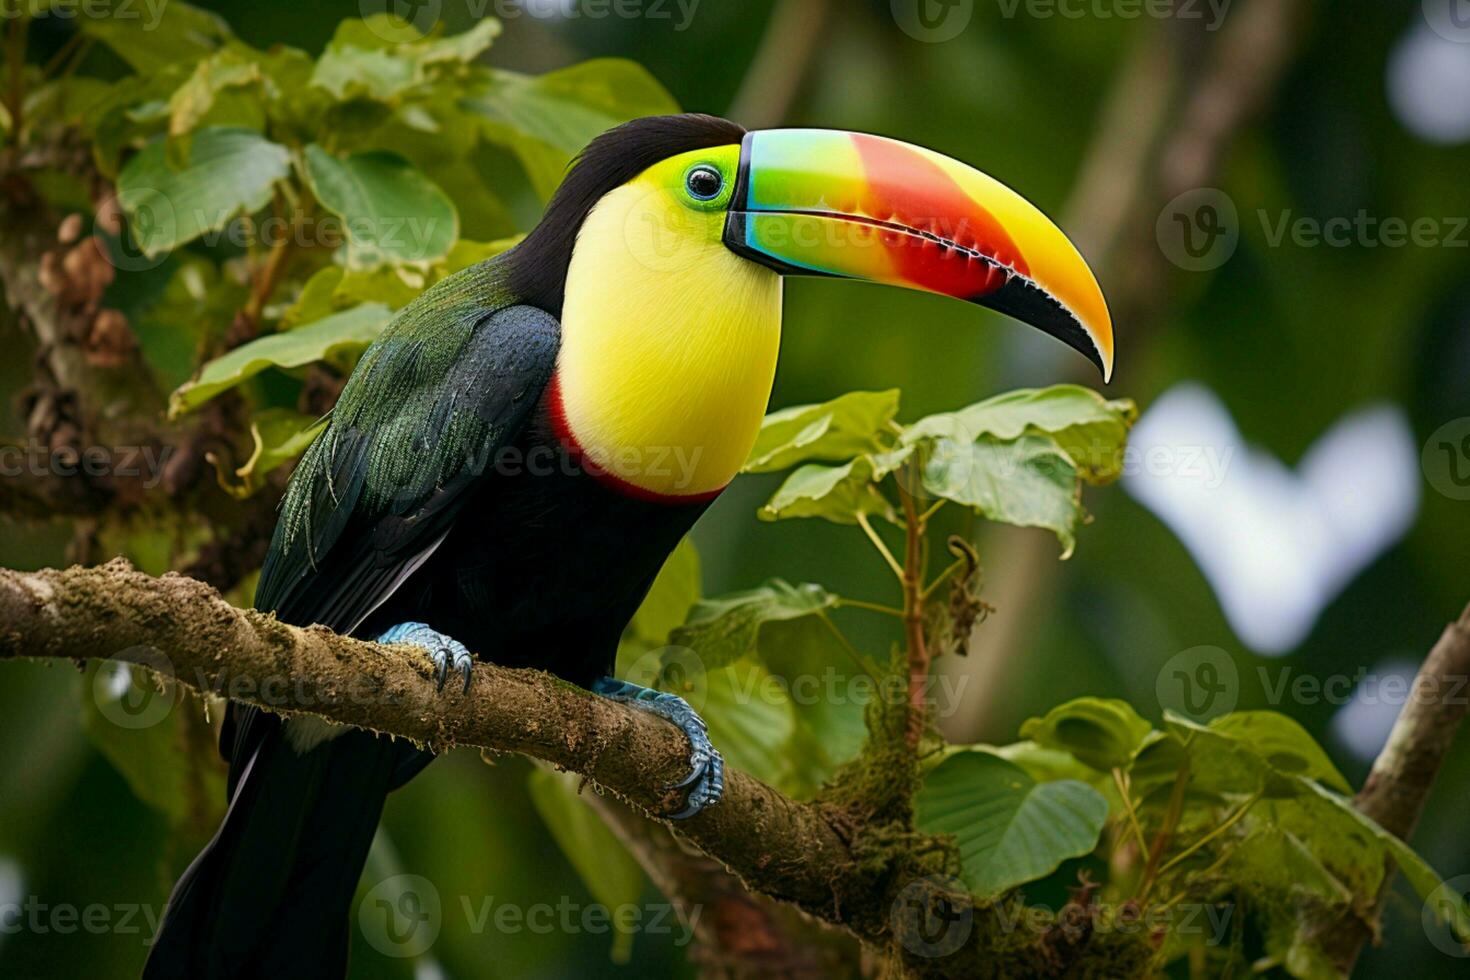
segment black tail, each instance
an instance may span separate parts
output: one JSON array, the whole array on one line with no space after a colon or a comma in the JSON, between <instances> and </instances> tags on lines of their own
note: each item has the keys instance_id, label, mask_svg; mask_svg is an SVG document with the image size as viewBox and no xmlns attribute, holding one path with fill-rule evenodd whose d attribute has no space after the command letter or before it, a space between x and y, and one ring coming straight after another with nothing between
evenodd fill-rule
<instances>
[{"instance_id":1,"label":"black tail","mask_svg":"<svg viewBox=\"0 0 1470 980\"><path fill-rule=\"evenodd\" d=\"M290 742L278 717L252 712L249 737L238 741L231 768L229 809L219 831L177 882L143 973L144 980L241 980L247 978L328 980L345 975L349 937L349 910L387 795L432 758L403 743L353 729L300 754Z\"/></svg>"}]
</instances>

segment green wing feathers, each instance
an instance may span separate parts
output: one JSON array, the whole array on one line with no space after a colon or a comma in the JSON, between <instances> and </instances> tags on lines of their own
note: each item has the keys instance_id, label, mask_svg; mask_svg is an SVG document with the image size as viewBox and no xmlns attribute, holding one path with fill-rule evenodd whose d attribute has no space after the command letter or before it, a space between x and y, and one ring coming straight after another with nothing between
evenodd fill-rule
<instances>
[{"instance_id":1,"label":"green wing feathers","mask_svg":"<svg viewBox=\"0 0 1470 980\"><path fill-rule=\"evenodd\" d=\"M559 323L549 313L517 303L504 284L501 257L444 279L403 309L359 360L324 428L293 472L257 593L257 608L276 610L283 618L347 629L394 585L403 569L435 546L474 480L488 478L495 453L519 435L553 370L560 339ZM342 587L350 585L363 593L343 602ZM315 578L329 579L323 588L312 583Z\"/></svg>"}]
</instances>

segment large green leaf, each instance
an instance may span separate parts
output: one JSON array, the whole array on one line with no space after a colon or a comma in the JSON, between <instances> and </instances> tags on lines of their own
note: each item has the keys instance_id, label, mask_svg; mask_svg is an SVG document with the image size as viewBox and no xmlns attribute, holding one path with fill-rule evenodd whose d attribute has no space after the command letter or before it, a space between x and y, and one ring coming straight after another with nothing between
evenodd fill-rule
<instances>
[{"instance_id":1,"label":"large green leaf","mask_svg":"<svg viewBox=\"0 0 1470 980\"><path fill-rule=\"evenodd\" d=\"M291 368L301 367L345 352L360 352L375 340L391 317L391 310L380 304L364 304L356 308L321 319L295 330L265 336L249 342L206 364L197 378L175 390L170 399L170 416L176 416L191 410L270 367Z\"/></svg>"},{"instance_id":2,"label":"large green leaf","mask_svg":"<svg viewBox=\"0 0 1470 980\"><path fill-rule=\"evenodd\" d=\"M537 77L501 70L476 72L468 83L458 88L461 106L478 118L487 137L516 153L537 191L547 199L560 182L570 158L601 132L634 118L680 111L672 96L639 64L621 59L597 59Z\"/></svg>"},{"instance_id":3,"label":"large green leaf","mask_svg":"<svg viewBox=\"0 0 1470 980\"><path fill-rule=\"evenodd\" d=\"M746 772L783 790L789 790L795 765L791 749L796 722L793 705L781 687L771 683L771 675L764 665L749 659L742 659L723 666L684 673L679 686L666 688L683 697L700 712L709 727L709 737L722 753L728 765Z\"/></svg>"},{"instance_id":4,"label":"large green leaf","mask_svg":"<svg viewBox=\"0 0 1470 980\"><path fill-rule=\"evenodd\" d=\"M450 274L498 255L521 240L517 237L489 242L457 241L445 257L428 265L386 265L371 269L348 269L335 265L326 266L316 271L303 286L294 303L283 312L280 323L281 329L289 329L365 303L380 303L394 309L401 308L427 288Z\"/></svg>"},{"instance_id":5,"label":"large green leaf","mask_svg":"<svg viewBox=\"0 0 1470 980\"><path fill-rule=\"evenodd\" d=\"M1321 746L1299 722L1279 712L1259 710L1232 712L1212 720L1207 727L1213 732L1243 741L1276 772L1305 776L1341 793L1351 793L1350 785Z\"/></svg>"},{"instance_id":6,"label":"large green leaf","mask_svg":"<svg viewBox=\"0 0 1470 980\"><path fill-rule=\"evenodd\" d=\"M177 170L168 163L166 141L158 136L128 162L119 175L117 186L118 201L127 213L132 236L147 256L160 254L225 226L236 214L253 212L269 202L273 185L289 175L289 154L286 148L268 140L252 130L238 127L206 127L193 134L187 165Z\"/></svg>"},{"instance_id":7,"label":"large green leaf","mask_svg":"<svg viewBox=\"0 0 1470 980\"><path fill-rule=\"evenodd\" d=\"M1204 726L1172 711L1165 712L1165 728L1187 746L1196 787L1215 792L1245 793L1264 788L1270 796L1294 792L1297 786L1281 777L1303 776L1320 782L1340 792L1350 792L1350 786L1312 736L1298 723L1284 715L1269 711L1238 712L1222 715Z\"/></svg>"},{"instance_id":8,"label":"large green leaf","mask_svg":"<svg viewBox=\"0 0 1470 980\"><path fill-rule=\"evenodd\" d=\"M108 85L105 92L88 106L81 119L83 131L91 140L93 158L103 175L116 178L122 152L126 148L144 145L146 140L166 130L169 121L168 104L172 95L190 76L185 65L174 65L143 75L128 76Z\"/></svg>"},{"instance_id":9,"label":"large green leaf","mask_svg":"<svg viewBox=\"0 0 1470 980\"><path fill-rule=\"evenodd\" d=\"M1028 739L1002 746L979 744L964 746L950 746L950 752L979 751L991 753L1019 766L1039 782L1046 782L1070 779L1082 781L1101 791L1113 792L1113 785L1109 776L1103 775L1095 768L1083 763L1068 751L1047 747Z\"/></svg>"},{"instance_id":10,"label":"large green leaf","mask_svg":"<svg viewBox=\"0 0 1470 980\"><path fill-rule=\"evenodd\" d=\"M1065 860L1086 855L1095 848L1108 815L1107 799L1086 783L1071 780L1037 783L1024 769L989 752L963 751L951 755L929 772L915 801L917 827L928 833L953 835L961 857L963 879L979 899L990 899L1051 873Z\"/></svg>"},{"instance_id":11,"label":"large green leaf","mask_svg":"<svg viewBox=\"0 0 1470 980\"><path fill-rule=\"evenodd\" d=\"M857 756L867 738L866 710L877 698L906 698L906 688L901 685L882 686L877 668L859 666L831 626L814 615L786 621L768 623L762 628L760 643L763 661L781 687L774 689L789 699L797 726L788 753L790 767L781 784L783 791L798 798L808 798L839 766Z\"/></svg>"},{"instance_id":12,"label":"large green leaf","mask_svg":"<svg viewBox=\"0 0 1470 980\"><path fill-rule=\"evenodd\" d=\"M922 469L922 486L931 494L963 504L987 519L1019 526L1045 528L1055 533L1063 546L1063 557L1069 557L1075 545L1075 528L1083 517L1077 468L1069 456L1049 436L1027 435L1010 442L998 442L987 439L972 443L942 437L926 440Z\"/></svg>"},{"instance_id":13,"label":"large green leaf","mask_svg":"<svg viewBox=\"0 0 1470 980\"><path fill-rule=\"evenodd\" d=\"M530 772L528 784L529 796L558 846L576 870L594 899L610 911L639 901L645 886L645 878L641 867L621 841L578 794L578 777L537 767ZM634 932L613 915L614 935L611 956L616 963L627 963L631 954Z\"/></svg>"},{"instance_id":14,"label":"large green leaf","mask_svg":"<svg viewBox=\"0 0 1470 980\"><path fill-rule=\"evenodd\" d=\"M316 143L305 150L308 180L322 206L342 219L347 239L348 266L367 269L387 262L427 262L446 256L458 237L458 217L452 202L429 178L398 154L383 150L356 153L337 159Z\"/></svg>"},{"instance_id":15,"label":"large green leaf","mask_svg":"<svg viewBox=\"0 0 1470 980\"><path fill-rule=\"evenodd\" d=\"M80 30L106 44L140 74L148 74L173 63L194 61L211 53L231 37L231 31L225 21L217 15L177 0L153 4L130 0L91 0L85 16L77 18Z\"/></svg>"},{"instance_id":16,"label":"large green leaf","mask_svg":"<svg viewBox=\"0 0 1470 980\"><path fill-rule=\"evenodd\" d=\"M1277 803L1278 808L1301 806L1306 810L1306 824L1313 828L1307 844L1330 867L1334 847L1333 820L1321 819L1322 814L1332 813L1342 825L1349 825L1369 836L1398 867L1421 901L1427 901L1432 897L1447 899L1433 903L1433 913L1437 920L1450 926L1462 942L1470 942L1470 905L1460 893L1442 887L1443 881L1430 865L1407 844L1358 810L1351 799L1334 792L1311 778L1294 777L1302 787L1302 794L1290 800Z\"/></svg>"},{"instance_id":17,"label":"large green leaf","mask_svg":"<svg viewBox=\"0 0 1470 980\"><path fill-rule=\"evenodd\" d=\"M169 100L169 133L177 137L195 129L211 114L221 93L238 88L261 85L266 80L260 65L248 57L243 46L225 48L199 61L186 82L173 92Z\"/></svg>"},{"instance_id":18,"label":"large green leaf","mask_svg":"<svg viewBox=\"0 0 1470 980\"><path fill-rule=\"evenodd\" d=\"M318 61L311 80L313 85L325 89L341 100L361 98L393 103L411 89L433 79L436 70L468 63L487 50L502 30L498 20L488 17L478 20L467 32L445 38L424 38L413 25L388 14L378 14L364 20L350 19L342 22Z\"/></svg>"},{"instance_id":19,"label":"large green leaf","mask_svg":"<svg viewBox=\"0 0 1470 980\"><path fill-rule=\"evenodd\" d=\"M1103 772L1127 766L1151 730L1151 726L1125 701L1084 696L1055 707L1042 717L1028 719L1020 728L1020 735L1043 746L1067 751L1081 762Z\"/></svg>"},{"instance_id":20,"label":"large green leaf","mask_svg":"<svg viewBox=\"0 0 1470 980\"><path fill-rule=\"evenodd\" d=\"M789 475L782 485L757 514L761 520L772 521L789 518L819 517L840 524L854 524L858 515L880 515L893 520L893 506L877 487L877 482L900 465L911 450L905 448L893 452L865 455L840 466L828 466L812 463L801 466Z\"/></svg>"},{"instance_id":21,"label":"large green leaf","mask_svg":"<svg viewBox=\"0 0 1470 980\"><path fill-rule=\"evenodd\" d=\"M784 580L773 578L758 587L718 598L701 600L690 612L687 621L671 633L670 643L693 650L707 669L713 669L745 656L760 653L761 629L767 624L823 614L838 604L838 597L817 585L808 583L794 586Z\"/></svg>"},{"instance_id":22,"label":"large green leaf","mask_svg":"<svg viewBox=\"0 0 1470 980\"><path fill-rule=\"evenodd\" d=\"M882 448L891 434L887 429L898 411L900 394L897 389L875 392L850 392L824 403L789 407L767 415L743 471L751 473L772 472L810 461L843 461Z\"/></svg>"},{"instance_id":23,"label":"large green leaf","mask_svg":"<svg viewBox=\"0 0 1470 980\"><path fill-rule=\"evenodd\" d=\"M1135 405L1129 400L1107 400L1094 391L1077 385L1059 385L1041 389L1023 389L1002 394L954 412L925 417L906 429L902 439L909 442L940 436L957 442L972 442L985 437L1009 443L1028 433L1049 435L1077 465L1079 474L1093 484L1111 481L1121 474L1127 432L1138 415Z\"/></svg>"}]
</instances>

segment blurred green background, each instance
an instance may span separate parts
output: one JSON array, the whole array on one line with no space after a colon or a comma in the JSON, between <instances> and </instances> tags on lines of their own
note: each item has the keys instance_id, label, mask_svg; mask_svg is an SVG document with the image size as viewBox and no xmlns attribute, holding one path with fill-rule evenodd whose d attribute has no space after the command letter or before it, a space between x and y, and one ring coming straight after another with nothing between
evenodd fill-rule
<instances>
[{"instance_id":1,"label":"blurred green background","mask_svg":"<svg viewBox=\"0 0 1470 980\"><path fill-rule=\"evenodd\" d=\"M1182 380L1212 389L1248 443L1292 468L1343 416L1370 403L1397 406L1413 432L1411 522L1326 591L1306 637L1276 658L1251 651L1180 537L1121 486L1088 493L1093 522L1066 563L1045 531L981 535L989 599L999 606L961 671L967 684L945 725L962 738L1010 742L1022 720L1076 694L1124 696L1157 721L1160 672L1174 655L1203 645L1224 648L1238 666L1238 707L1278 707L1311 728L1353 782L1361 782L1393 710L1326 700L1271 696L1281 676L1323 679L1412 668L1470 597L1470 503L1442 491L1418 469L1419 451L1442 425L1470 415L1470 121L1470 38L1437 34L1421 0L1339 0L1311 5L1235 0L1219 19L1202 3L1196 19L1117 16L1127 3L1064 4L1076 17L997 0L934 7L966 20L953 38L915 38L904 0L774 3L770 0L659 5L668 16L619 17L597 2L574 15L530 16L512 6L443 0L441 15L452 33L486 12L514 13L487 59L498 66L539 73L600 55L642 62L686 109L728 114L748 125L808 125L878 132L933 147L985 169L1057 216L1096 262L1114 306L1118 364L1108 395L1135 398L1144 409ZM402 868L432 875L446 904L446 928L422 977L680 976L692 972L672 935L637 934L631 963L612 963L606 934L467 929L458 897L523 905L591 900L528 803L524 761L455 753L390 799L385 825ZM63 665L7 664L0 691L0 904L22 894L50 903L163 906L173 868L199 841L171 841L166 818L139 800L86 733L81 675ZM1082 377L1076 356L981 311L881 287L802 281L788 285L786 335L772 406L822 400L852 389L901 388L906 420L1014 387ZM859 535L821 522L758 523L753 513L780 478L742 477L696 528L709 595L752 585L773 574L887 602L892 582ZM1205 171L1237 210L1238 246L1218 267L1192 272L1169 261L1167 202L1198 184L1174 185L1169 165L1133 161L1173 144L1188 174L1188 141L1175 145L1192 99L1230 99L1199 87L1204 82L1263 90ZM0 977L135 976L149 924L140 914L138 934L23 929L0 935ZM214 1L244 41L320 50L342 18L376 11L381 4ZM1462 743L1442 776L1414 843L1446 879L1470 872L1463 803L1470 794L1470 747ZM1385 914L1384 947L1365 956L1360 975L1460 976L1465 967L1426 938L1416 901L1401 892ZM1395 247L1358 234L1342 245L1272 240L1281 216L1321 221L1364 212L1379 219L1433 219L1440 240ZM67 529L0 522L0 566L30 568L63 563ZM1214 62L1236 18L1267 17L1271 7L1293 8L1283 28L1234 44L1234 63ZM408 977L414 964L379 957L354 929L356 977ZM1204 536L1234 537L1270 558L1280 541L1223 513ZM886 624L855 616L843 624L865 650L887 647ZM20 357L0 365L7 410L28 369ZM1366 469L1402 462L1367 445L1347 458ZM523 199L516 214L525 223L537 204Z\"/></svg>"}]
</instances>

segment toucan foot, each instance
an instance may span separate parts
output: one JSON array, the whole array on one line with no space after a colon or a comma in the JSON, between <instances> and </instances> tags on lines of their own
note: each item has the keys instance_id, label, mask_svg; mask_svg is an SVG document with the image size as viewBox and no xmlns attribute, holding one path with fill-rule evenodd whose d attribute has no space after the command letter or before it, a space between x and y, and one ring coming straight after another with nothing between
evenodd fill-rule
<instances>
[{"instance_id":1,"label":"toucan foot","mask_svg":"<svg viewBox=\"0 0 1470 980\"><path fill-rule=\"evenodd\" d=\"M462 643L435 630L423 623L406 622L394 626L378 637L377 642L391 644L404 644L422 647L434 664L437 690L443 692L451 669L463 679L463 692L467 694L471 682L474 658Z\"/></svg>"},{"instance_id":2,"label":"toucan foot","mask_svg":"<svg viewBox=\"0 0 1470 980\"><path fill-rule=\"evenodd\" d=\"M667 788L678 789L688 788L686 807L668 818L676 820L686 819L719 802L724 788L724 765L722 757L709 740L705 721L680 697L609 677L603 677L591 686L593 692L608 698L651 713L672 723L683 731L691 744L690 775Z\"/></svg>"}]
</instances>

